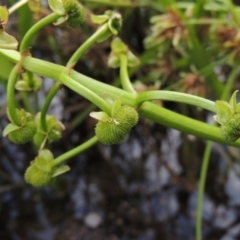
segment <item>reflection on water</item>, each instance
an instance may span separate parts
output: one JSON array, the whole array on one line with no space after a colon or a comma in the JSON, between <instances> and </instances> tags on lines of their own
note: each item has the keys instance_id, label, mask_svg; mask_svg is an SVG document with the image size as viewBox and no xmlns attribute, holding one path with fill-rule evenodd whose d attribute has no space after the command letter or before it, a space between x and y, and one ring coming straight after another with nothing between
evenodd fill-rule
<instances>
[{"instance_id":1,"label":"reflection on water","mask_svg":"<svg viewBox=\"0 0 240 240\"><path fill-rule=\"evenodd\" d=\"M173 130L162 131L158 126L152 126L142 123L133 130L126 141L120 145L111 147L100 144L95 146L83 154L76 157L70 161L71 171L59 178L52 186L41 189L34 189L23 182L23 173L30 160L34 158L34 152L29 145L21 148L8 143L6 139L1 139L0 164L0 195L0 239L11 240L97 240L187 240L194 239L197 192L197 185L192 185L188 181L194 177L197 183L198 173L195 168L201 164L202 142L195 142L195 147L189 150L189 155L182 158L181 149L184 147L181 134L177 131ZM222 167L224 160L215 153L213 154L209 171L211 185L207 185L207 191L204 199L203 214L204 238L208 240L230 240L239 239L240 235L239 214L239 204L240 180L235 170L240 170L238 163L234 164L234 171L230 168L227 172L226 182L219 180L226 168ZM189 158L198 154L199 163L187 165ZM60 154L61 149L64 150L65 145L61 146L55 145L56 153ZM70 144L68 136L66 147ZM214 175L210 173L214 170Z\"/></svg>"}]
</instances>

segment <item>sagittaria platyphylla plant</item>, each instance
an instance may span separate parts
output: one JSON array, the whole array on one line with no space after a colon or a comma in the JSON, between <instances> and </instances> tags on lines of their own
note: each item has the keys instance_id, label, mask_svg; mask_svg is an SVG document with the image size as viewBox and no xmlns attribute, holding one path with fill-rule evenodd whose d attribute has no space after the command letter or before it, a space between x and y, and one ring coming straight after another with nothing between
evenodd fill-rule
<instances>
[{"instance_id":1,"label":"sagittaria platyphylla plant","mask_svg":"<svg viewBox=\"0 0 240 240\"><path fill-rule=\"evenodd\" d=\"M216 109L217 115L214 116L214 120L220 124L221 126L221 130L222 138L227 141L231 142L235 142L236 140L240 138L240 103L237 103L236 97L237 97L238 90L236 90L232 95L230 100L229 103L225 101L221 100L216 101Z\"/></svg>"}]
</instances>

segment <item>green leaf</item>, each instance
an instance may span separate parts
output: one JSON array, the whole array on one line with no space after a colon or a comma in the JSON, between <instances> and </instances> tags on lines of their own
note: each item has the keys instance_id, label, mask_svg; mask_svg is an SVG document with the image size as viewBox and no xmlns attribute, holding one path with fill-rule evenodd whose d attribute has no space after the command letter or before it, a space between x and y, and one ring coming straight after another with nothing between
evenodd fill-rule
<instances>
[{"instance_id":1,"label":"green leaf","mask_svg":"<svg viewBox=\"0 0 240 240\"><path fill-rule=\"evenodd\" d=\"M10 132L20 129L21 127L12 123L9 123L5 128L3 132L3 135L4 137L8 135Z\"/></svg>"},{"instance_id":2,"label":"green leaf","mask_svg":"<svg viewBox=\"0 0 240 240\"><path fill-rule=\"evenodd\" d=\"M64 15L66 14L65 10L63 6L63 2L60 0L48 0L48 3L51 10L56 13L60 15Z\"/></svg>"},{"instance_id":3,"label":"green leaf","mask_svg":"<svg viewBox=\"0 0 240 240\"><path fill-rule=\"evenodd\" d=\"M52 174L52 178L60 175L70 170L70 167L67 165L62 165L54 169Z\"/></svg>"},{"instance_id":4,"label":"green leaf","mask_svg":"<svg viewBox=\"0 0 240 240\"><path fill-rule=\"evenodd\" d=\"M102 112L91 112L90 115L91 117L100 121L105 122L109 119L109 117L106 113L101 111Z\"/></svg>"},{"instance_id":5,"label":"green leaf","mask_svg":"<svg viewBox=\"0 0 240 240\"><path fill-rule=\"evenodd\" d=\"M0 30L0 48L7 49L16 50L18 46L18 41L12 36L8 34L2 30Z\"/></svg>"},{"instance_id":6,"label":"green leaf","mask_svg":"<svg viewBox=\"0 0 240 240\"><path fill-rule=\"evenodd\" d=\"M233 114L233 111L231 109L229 104L225 101L219 100L220 101L216 101L216 110L217 114L215 118L215 119L218 123L223 124L229 120Z\"/></svg>"}]
</instances>

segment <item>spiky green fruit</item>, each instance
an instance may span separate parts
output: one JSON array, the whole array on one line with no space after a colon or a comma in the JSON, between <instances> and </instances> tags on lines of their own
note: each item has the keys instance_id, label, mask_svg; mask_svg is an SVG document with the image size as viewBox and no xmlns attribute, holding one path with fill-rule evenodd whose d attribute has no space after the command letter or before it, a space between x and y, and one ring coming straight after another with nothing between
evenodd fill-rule
<instances>
[{"instance_id":1,"label":"spiky green fruit","mask_svg":"<svg viewBox=\"0 0 240 240\"><path fill-rule=\"evenodd\" d=\"M135 126L138 121L138 114L136 110L129 106L125 105L120 107L114 116L110 117L105 121L99 121L96 126L95 131L96 135L98 138L98 140L104 144L108 145L121 143L125 138L133 126Z\"/></svg>"}]
</instances>

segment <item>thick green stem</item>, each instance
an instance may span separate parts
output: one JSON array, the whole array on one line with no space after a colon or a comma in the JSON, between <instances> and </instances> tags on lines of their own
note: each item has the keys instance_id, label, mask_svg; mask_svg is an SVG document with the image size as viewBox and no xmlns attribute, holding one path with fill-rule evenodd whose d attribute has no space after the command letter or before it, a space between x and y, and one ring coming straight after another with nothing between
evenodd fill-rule
<instances>
[{"instance_id":1,"label":"thick green stem","mask_svg":"<svg viewBox=\"0 0 240 240\"><path fill-rule=\"evenodd\" d=\"M208 141L205 148L201 170L198 193L197 204L197 208L196 227L196 240L202 240L202 232L201 234L202 228L202 214L203 200L205 188L207 172L209 163L212 146L212 142Z\"/></svg>"},{"instance_id":2,"label":"thick green stem","mask_svg":"<svg viewBox=\"0 0 240 240\"><path fill-rule=\"evenodd\" d=\"M54 13L51 14L45 17L39 21L33 26L27 32L22 40L20 47L20 51L21 53L30 47L30 42L33 36L40 30L45 26L53 22L59 18L60 16L58 14Z\"/></svg>"},{"instance_id":3,"label":"thick green stem","mask_svg":"<svg viewBox=\"0 0 240 240\"><path fill-rule=\"evenodd\" d=\"M52 163L52 166L55 167L61 164L71 158L77 155L86 150L98 142L98 138L95 136L93 137L79 146L63 154L55 159L54 160Z\"/></svg>"},{"instance_id":4,"label":"thick green stem","mask_svg":"<svg viewBox=\"0 0 240 240\"><path fill-rule=\"evenodd\" d=\"M67 66L67 70L69 71L69 69L73 68L81 56L96 42L109 32L110 34L110 31L107 23L102 26L89 38L78 48L69 60L66 66Z\"/></svg>"},{"instance_id":5,"label":"thick green stem","mask_svg":"<svg viewBox=\"0 0 240 240\"><path fill-rule=\"evenodd\" d=\"M196 106L213 112L216 112L215 102L208 100L207 99L192 95L178 92L159 90L161 91L149 91L143 92L138 94L136 101L137 105L139 105L146 101L155 100L164 100L178 102L184 103Z\"/></svg>"},{"instance_id":6,"label":"thick green stem","mask_svg":"<svg viewBox=\"0 0 240 240\"><path fill-rule=\"evenodd\" d=\"M22 0L20 1L19 1L12 6L8 9L9 13L10 14L11 14L15 11L17 10L21 7L27 3L28 3L28 0Z\"/></svg>"},{"instance_id":7,"label":"thick green stem","mask_svg":"<svg viewBox=\"0 0 240 240\"><path fill-rule=\"evenodd\" d=\"M17 80L18 74L18 69L19 65L17 64L12 70L9 77L7 88L7 102L10 119L11 119L13 123L19 126L21 126L21 119L18 117L15 106L15 85Z\"/></svg>"},{"instance_id":8,"label":"thick green stem","mask_svg":"<svg viewBox=\"0 0 240 240\"><path fill-rule=\"evenodd\" d=\"M46 118L47 112L52 100L58 91L61 85L61 83L57 82L53 85L53 86L48 93L47 97L46 97L43 105L41 111L41 117L40 119L41 125L43 129L43 130L47 132L47 125Z\"/></svg>"},{"instance_id":9,"label":"thick green stem","mask_svg":"<svg viewBox=\"0 0 240 240\"><path fill-rule=\"evenodd\" d=\"M106 101L90 90L86 87L75 81L69 76L65 73L64 72L60 74L60 78L59 79L63 84L79 94L93 103L97 106L103 111L110 115L111 111L111 107Z\"/></svg>"},{"instance_id":10,"label":"thick green stem","mask_svg":"<svg viewBox=\"0 0 240 240\"><path fill-rule=\"evenodd\" d=\"M136 94L136 92L133 87L129 78L128 69L127 63L128 63L127 55L123 53L118 55L120 60L120 78L123 89L129 92Z\"/></svg>"}]
</instances>

